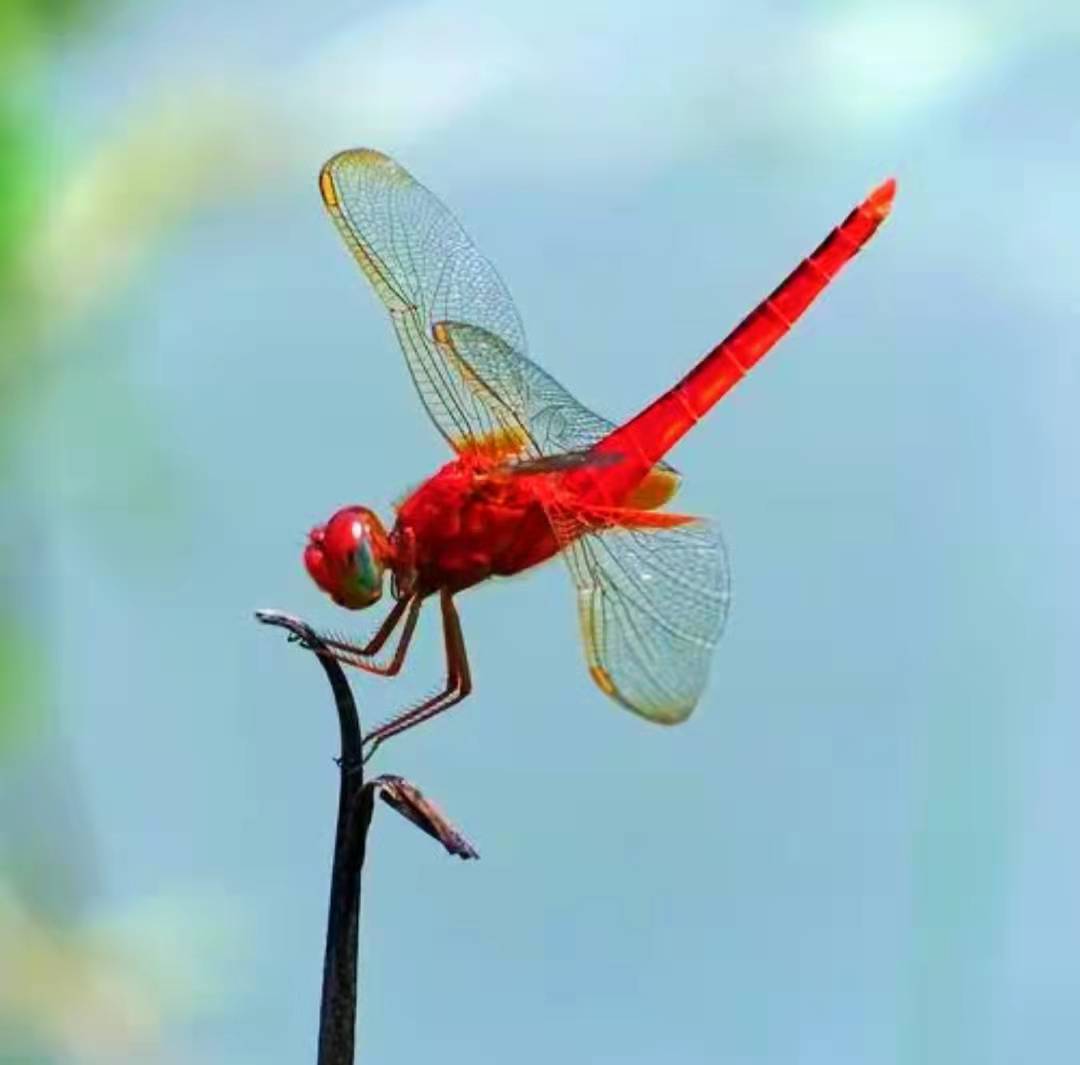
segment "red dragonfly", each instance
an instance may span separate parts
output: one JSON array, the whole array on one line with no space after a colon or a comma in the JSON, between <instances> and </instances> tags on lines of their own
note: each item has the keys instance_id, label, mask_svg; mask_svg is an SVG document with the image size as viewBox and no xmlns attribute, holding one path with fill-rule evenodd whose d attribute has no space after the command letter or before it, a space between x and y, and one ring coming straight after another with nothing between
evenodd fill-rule
<instances>
[{"instance_id":1,"label":"red dragonfly","mask_svg":"<svg viewBox=\"0 0 1080 1065\"><path fill-rule=\"evenodd\" d=\"M489 578L516 574L561 553L576 583L578 612L589 675L606 695L651 721L670 724L685 720L699 700L729 605L729 579L723 542L712 522L659 509L675 495L680 475L663 460L669 451L777 342L888 216L896 189L892 179L879 186L761 303L677 384L623 424L616 425L577 402L555 379L527 358L523 327L506 287L448 209L398 163L373 149L340 152L323 167L318 180L322 198L343 239L388 311L421 401L455 456L399 504L389 533L371 509L349 505L310 532L303 560L312 580L342 608L364 609L379 601L389 572L395 604L373 637L362 645L323 636L332 654L346 664L388 676L400 671L425 600L439 596L448 676L442 691L368 733L372 746L461 702L473 686L454 595ZM384 664L375 660L400 625L397 647Z\"/></svg>"}]
</instances>

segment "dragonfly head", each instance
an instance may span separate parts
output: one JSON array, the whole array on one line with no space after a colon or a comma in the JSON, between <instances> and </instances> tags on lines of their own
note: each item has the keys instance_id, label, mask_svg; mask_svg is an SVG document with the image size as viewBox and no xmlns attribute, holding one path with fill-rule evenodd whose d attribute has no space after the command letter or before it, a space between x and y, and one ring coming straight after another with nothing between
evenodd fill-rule
<instances>
[{"instance_id":1,"label":"dragonfly head","mask_svg":"<svg viewBox=\"0 0 1080 1065\"><path fill-rule=\"evenodd\" d=\"M350 506L337 511L326 524L311 529L304 553L304 565L313 581L339 605L351 609L363 609L379 601L383 591L384 576L393 559L393 546L380 520L371 510L358 506Z\"/></svg>"}]
</instances>

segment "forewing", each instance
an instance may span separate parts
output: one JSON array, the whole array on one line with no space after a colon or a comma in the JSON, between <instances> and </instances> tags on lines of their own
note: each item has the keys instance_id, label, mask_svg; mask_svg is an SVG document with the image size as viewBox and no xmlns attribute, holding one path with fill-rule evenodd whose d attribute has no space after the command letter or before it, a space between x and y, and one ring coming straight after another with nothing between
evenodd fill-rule
<instances>
[{"instance_id":1,"label":"forewing","mask_svg":"<svg viewBox=\"0 0 1080 1065\"><path fill-rule=\"evenodd\" d=\"M695 708L707 681L713 649L722 632L730 603L730 580L724 544L714 524L700 519L669 529L611 529L601 532L575 533L571 515L555 521L577 588L580 623L589 673L604 693L635 713L658 723L673 724L685 720Z\"/></svg>"},{"instance_id":2,"label":"forewing","mask_svg":"<svg viewBox=\"0 0 1080 1065\"><path fill-rule=\"evenodd\" d=\"M355 149L338 154L326 163L320 175L320 188L325 205L347 245L390 314L412 377L432 420L456 450L467 450L490 438L496 428L489 408L463 379L456 366L448 364L433 337L434 323L450 320L469 322L500 338L511 349L525 351L524 332L512 299L492 265L476 248L449 210L395 161L373 149Z\"/></svg>"}]
</instances>

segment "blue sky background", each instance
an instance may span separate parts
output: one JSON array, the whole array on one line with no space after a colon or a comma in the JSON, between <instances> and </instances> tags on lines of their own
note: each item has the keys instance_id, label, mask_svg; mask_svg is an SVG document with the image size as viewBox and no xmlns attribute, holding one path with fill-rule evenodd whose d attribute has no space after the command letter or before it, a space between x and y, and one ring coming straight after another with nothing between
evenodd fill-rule
<instances>
[{"instance_id":1,"label":"blue sky background","mask_svg":"<svg viewBox=\"0 0 1080 1065\"><path fill-rule=\"evenodd\" d=\"M583 671L569 577L557 565L461 598L477 691L463 708L383 748L378 765L417 780L473 837L483 861L459 866L387 811L376 818L365 900L361 1037L364 1061L956 1065L1075 1060L1079 1003L1078 670L1076 450L1080 17L1072 4L655 4L325 3L132 5L59 50L46 84L58 203L42 251L57 309L52 349L61 368L23 428L24 600L49 636L54 712L36 746L24 752L8 828L67 824L89 929L131 947L123 973L144 995L136 1023L125 1013L106 1060L223 1065L312 1061L335 790L335 724L316 665L250 620L253 608L274 605L338 627L344 619L308 582L298 559L306 528L348 501L382 510L446 458L410 386L386 318L323 215L314 175L333 150L368 143L397 157L452 207L511 287L536 358L588 405L619 419L669 385L766 293L884 176L900 181L894 217L777 350L677 451L685 508L720 519L732 558L736 602L704 702L683 728L653 728L604 700ZM364 719L377 720L442 681L434 615L398 682L358 681ZM98 229L84 205L112 203ZM56 1060L95 1062L82 1044Z\"/></svg>"}]
</instances>

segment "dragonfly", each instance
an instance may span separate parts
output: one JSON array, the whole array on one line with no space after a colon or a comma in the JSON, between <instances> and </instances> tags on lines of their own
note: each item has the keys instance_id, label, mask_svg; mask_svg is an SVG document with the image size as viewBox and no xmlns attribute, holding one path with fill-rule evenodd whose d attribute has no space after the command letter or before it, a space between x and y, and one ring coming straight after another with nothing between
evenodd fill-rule
<instances>
[{"instance_id":1,"label":"dragonfly","mask_svg":"<svg viewBox=\"0 0 1080 1065\"><path fill-rule=\"evenodd\" d=\"M347 505L309 532L302 560L313 582L339 606L360 611L380 602L389 577L393 605L371 638L362 642L320 633L326 652L347 665L387 677L400 673L425 602L439 600L447 678L440 691L386 721L367 735L368 757L380 743L449 709L470 695L473 685L456 595L493 578L517 575L561 554L573 578L582 644L589 675L604 694L647 720L668 725L686 720L701 698L730 604L730 578L724 543L713 521L664 509L680 485L680 475L665 459L672 447L773 348L889 215L896 190L893 178L876 187L783 282L670 389L619 425L591 411L527 356L523 326L506 286L448 209L400 164L379 151L367 148L342 151L324 165L318 178L321 197L343 240L387 312L423 407L452 450L453 457L399 503L390 529L367 506Z\"/></svg>"}]
</instances>

